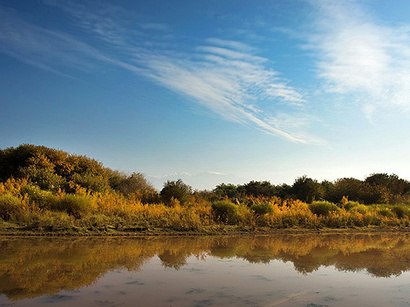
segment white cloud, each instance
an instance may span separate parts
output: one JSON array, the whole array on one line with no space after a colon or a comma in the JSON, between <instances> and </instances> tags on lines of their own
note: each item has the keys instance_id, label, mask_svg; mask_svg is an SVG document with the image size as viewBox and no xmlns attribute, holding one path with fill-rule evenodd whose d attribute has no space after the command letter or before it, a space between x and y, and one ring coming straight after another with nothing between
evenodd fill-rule
<instances>
[{"instance_id":1,"label":"white cloud","mask_svg":"<svg viewBox=\"0 0 410 307\"><path fill-rule=\"evenodd\" d=\"M370 119L385 112L410 111L410 38L408 28L404 27L395 28L382 25L367 15L355 1L346 2L334 1L320 1L313 3L319 8L316 25L319 31L316 35L311 37L311 47L317 51L319 60L317 64L319 76L327 82L327 90L339 94L356 94L356 100L362 107L366 115Z\"/></svg>"},{"instance_id":2,"label":"white cloud","mask_svg":"<svg viewBox=\"0 0 410 307\"><path fill-rule=\"evenodd\" d=\"M255 49L243 43L236 41L220 39L221 38L208 38L207 40L206 38L206 43L217 46L231 48L239 51L250 52L254 50Z\"/></svg>"},{"instance_id":3,"label":"white cloud","mask_svg":"<svg viewBox=\"0 0 410 307\"><path fill-rule=\"evenodd\" d=\"M207 173L211 175L222 176L226 176L226 174L219 172L211 171L207 171Z\"/></svg>"},{"instance_id":4,"label":"white cloud","mask_svg":"<svg viewBox=\"0 0 410 307\"><path fill-rule=\"evenodd\" d=\"M232 41L227 41L224 45L223 40L212 39L208 41L231 47L203 46L197 48L198 52L193 57L184 59L161 55L153 55L147 54L143 57L138 58L138 64L147 67L146 76L175 91L192 99L203 106L220 115L225 119L256 127L266 133L280 136L290 141L300 143L309 143L306 139L297 137L291 133L273 126L267 120L270 112L275 111L275 105L279 103L289 108L300 107L305 102L303 96L294 88L288 85L278 77L278 73L263 66L268 60L243 51L252 49L241 43L236 44ZM261 102L267 103L271 106L263 109L259 106ZM242 50L236 50L237 46Z\"/></svg>"},{"instance_id":5,"label":"white cloud","mask_svg":"<svg viewBox=\"0 0 410 307\"><path fill-rule=\"evenodd\" d=\"M234 60L242 60L256 62L256 63L261 62L265 62L268 60L263 58L251 55L251 54L243 52L240 52L232 49L213 46L201 46L197 48L200 51L204 51L210 54L224 57L225 59ZM232 43L231 40L230 43Z\"/></svg>"}]
</instances>

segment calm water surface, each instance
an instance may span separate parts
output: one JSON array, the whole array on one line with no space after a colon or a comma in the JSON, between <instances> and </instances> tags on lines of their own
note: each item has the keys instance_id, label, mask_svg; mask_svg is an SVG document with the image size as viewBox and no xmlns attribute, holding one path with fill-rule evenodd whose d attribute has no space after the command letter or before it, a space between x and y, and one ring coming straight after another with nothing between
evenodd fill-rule
<instances>
[{"instance_id":1,"label":"calm water surface","mask_svg":"<svg viewBox=\"0 0 410 307\"><path fill-rule=\"evenodd\" d=\"M160 237L136 238L0 238L0 306L410 306L410 236L406 234L357 235L281 235L253 237L187 237L182 238Z\"/></svg>"}]
</instances>

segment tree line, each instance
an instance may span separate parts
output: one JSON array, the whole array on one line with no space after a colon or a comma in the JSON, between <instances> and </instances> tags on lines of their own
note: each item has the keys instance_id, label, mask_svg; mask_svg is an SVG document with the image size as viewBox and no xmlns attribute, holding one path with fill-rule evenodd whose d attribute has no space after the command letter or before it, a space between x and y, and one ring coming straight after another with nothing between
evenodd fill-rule
<instances>
[{"instance_id":1,"label":"tree line","mask_svg":"<svg viewBox=\"0 0 410 307\"><path fill-rule=\"evenodd\" d=\"M252 198L267 198L278 197L282 199L297 199L307 203L319 200L324 200L335 203L345 200L354 201L364 204L410 204L410 182L394 174L380 173L371 174L363 180L352 178L341 178L334 181L324 181L320 182L305 175L296 179L292 185L285 184L275 185L267 181L252 181L239 185L222 183L218 185L211 191L196 191L181 180L169 181L165 182L161 191L157 191L147 180L143 174L139 173L126 174L103 166L101 162L91 158L41 146L24 144L15 148L11 147L0 151L0 181L4 182L10 178L25 178L32 184L43 190L54 192L61 191L74 194L79 191L98 192L113 192L129 197L137 198L147 203L155 203L162 202L166 204L171 204L176 201L182 204L192 202L193 199L204 198L209 201L229 199L235 202L243 202Z\"/></svg>"},{"instance_id":2,"label":"tree line","mask_svg":"<svg viewBox=\"0 0 410 307\"><path fill-rule=\"evenodd\" d=\"M335 203L340 202L343 198L365 204L385 204L410 203L410 182L400 178L395 174L379 173L375 173L362 180L354 178L341 178L332 182L325 180L320 182L305 175L296 179L292 185L284 184L278 185L274 185L267 181L251 181L243 185L221 184L216 187L213 192L220 196L233 199L237 198L240 199L245 196L262 197L279 197L283 199L298 199L307 203L310 203L316 200L325 200Z\"/></svg>"}]
</instances>

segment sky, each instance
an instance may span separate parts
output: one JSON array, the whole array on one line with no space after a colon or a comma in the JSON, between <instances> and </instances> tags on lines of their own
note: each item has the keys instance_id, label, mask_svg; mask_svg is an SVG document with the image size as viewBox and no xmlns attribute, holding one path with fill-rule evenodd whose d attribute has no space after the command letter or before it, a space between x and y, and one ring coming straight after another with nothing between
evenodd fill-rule
<instances>
[{"instance_id":1,"label":"sky","mask_svg":"<svg viewBox=\"0 0 410 307\"><path fill-rule=\"evenodd\" d=\"M203 0L108 1L34 0L0 0L0 149L24 144L42 145L97 159L107 167L127 173L140 172L159 190L167 180L181 179L195 189L212 189L220 183L242 184L253 180L292 184L296 178L305 175L319 181L348 177L363 179L374 173L393 173L410 180L410 2L406 0L327 1L323 0Z\"/></svg>"}]
</instances>

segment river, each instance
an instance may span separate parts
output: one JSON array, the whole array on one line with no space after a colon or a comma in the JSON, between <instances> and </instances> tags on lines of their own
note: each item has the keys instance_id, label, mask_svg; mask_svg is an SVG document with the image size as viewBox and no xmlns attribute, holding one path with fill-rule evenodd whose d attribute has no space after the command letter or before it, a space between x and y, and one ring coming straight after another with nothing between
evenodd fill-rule
<instances>
[{"instance_id":1,"label":"river","mask_svg":"<svg viewBox=\"0 0 410 307\"><path fill-rule=\"evenodd\" d=\"M0 306L227 306L408 306L410 302L410 234L356 234L243 236L147 237L25 237L0 237Z\"/></svg>"}]
</instances>

